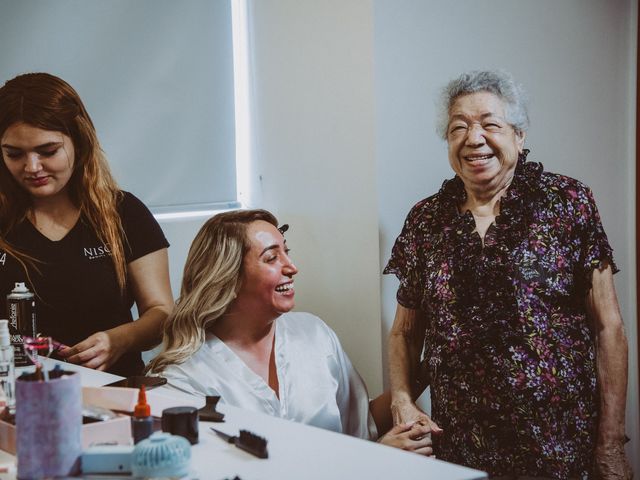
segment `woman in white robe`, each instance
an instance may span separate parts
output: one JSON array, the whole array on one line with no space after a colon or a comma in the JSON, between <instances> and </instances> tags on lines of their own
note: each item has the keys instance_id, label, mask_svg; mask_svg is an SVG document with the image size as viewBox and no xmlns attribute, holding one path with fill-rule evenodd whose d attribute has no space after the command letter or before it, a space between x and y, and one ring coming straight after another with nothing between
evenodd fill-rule
<instances>
[{"instance_id":1,"label":"woman in white robe","mask_svg":"<svg viewBox=\"0 0 640 480\"><path fill-rule=\"evenodd\" d=\"M208 220L198 233L190 249L185 267L180 298L165 325L163 352L150 363L148 370L167 377L170 386L196 396L219 395L223 403L367 439L378 439L377 431L390 423L390 412L380 397L370 403L365 385L342 348L336 335L321 319L308 313L292 312L295 296L293 277L298 271L289 256L282 229L278 229L275 217L264 209L222 213ZM428 455L432 449L426 426L417 423L397 425L379 439L382 443Z\"/></svg>"}]
</instances>

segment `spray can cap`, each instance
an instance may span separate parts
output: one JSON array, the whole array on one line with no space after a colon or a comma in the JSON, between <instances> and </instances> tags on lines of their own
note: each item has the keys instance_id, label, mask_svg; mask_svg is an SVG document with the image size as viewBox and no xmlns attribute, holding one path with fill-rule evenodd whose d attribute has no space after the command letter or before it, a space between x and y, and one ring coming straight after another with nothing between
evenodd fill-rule
<instances>
[{"instance_id":1,"label":"spray can cap","mask_svg":"<svg viewBox=\"0 0 640 480\"><path fill-rule=\"evenodd\" d=\"M15 282L15 286L13 290L12 289L12 293L24 293L29 292L29 291L24 282Z\"/></svg>"},{"instance_id":2,"label":"spray can cap","mask_svg":"<svg viewBox=\"0 0 640 480\"><path fill-rule=\"evenodd\" d=\"M9 321L5 319L1 319L3 320L0 320L0 347L6 347L10 345L10 335L8 327L8 323Z\"/></svg>"}]
</instances>

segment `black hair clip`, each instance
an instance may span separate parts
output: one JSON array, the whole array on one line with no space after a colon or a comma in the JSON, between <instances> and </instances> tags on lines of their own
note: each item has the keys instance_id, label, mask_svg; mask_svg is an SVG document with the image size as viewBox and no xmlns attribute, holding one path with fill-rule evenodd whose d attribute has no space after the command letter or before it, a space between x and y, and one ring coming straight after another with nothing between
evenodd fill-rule
<instances>
[{"instance_id":1,"label":"black hair clip","mask_svg":"<svg viewBox=\"0 0 640 480\"><path fill-rule=\"evenodd\" d=\"M278 228L278 229L283 236L284 234L284 233L288 231L289 227L289 225L288 224L284 224L279 227Z\"/></svg>"}]
</instances>

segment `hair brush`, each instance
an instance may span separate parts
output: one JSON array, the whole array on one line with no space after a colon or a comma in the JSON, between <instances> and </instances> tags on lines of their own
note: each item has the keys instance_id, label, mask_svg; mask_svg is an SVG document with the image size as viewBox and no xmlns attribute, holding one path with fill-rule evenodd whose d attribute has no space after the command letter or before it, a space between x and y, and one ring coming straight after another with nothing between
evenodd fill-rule
<instances>
[{"instance_id":1,"label":"hair brush","mask_svg":"<svg viewBox=\"0 0 640 480\"><path fill-rule=\"evenodd\" d=\"M229 443L233 444L237 447L259 458L268 459L267 443L266 439L246 430L240 430L239 436L233 436L225 433L212 427L210 427L215 433Z\"/></svg>"}]
</instances>

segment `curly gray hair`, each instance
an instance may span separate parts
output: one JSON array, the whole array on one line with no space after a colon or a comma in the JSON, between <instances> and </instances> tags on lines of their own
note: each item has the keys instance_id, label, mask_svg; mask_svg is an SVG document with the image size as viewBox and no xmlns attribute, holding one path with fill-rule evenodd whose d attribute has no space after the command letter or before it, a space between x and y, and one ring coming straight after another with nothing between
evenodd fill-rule
<instances>
[{"instance_id":1,"label":"curly gray hair","mask_svg":"<svg viewBox=\"0 0 640 480\"><path fill-rule=\"evenodd\" d=\"M516 83L511 74L503 70L493 71L473 71L464 73L451 81L441 91L438 111L437 134L447 141L447 133L450 109L457 98L464 95L484 91L492 93L503 100L505 104L506 121L519 133L526 132L529 126L529 120L526 94L522 86Z\"/></svg>"}]
</instances>

